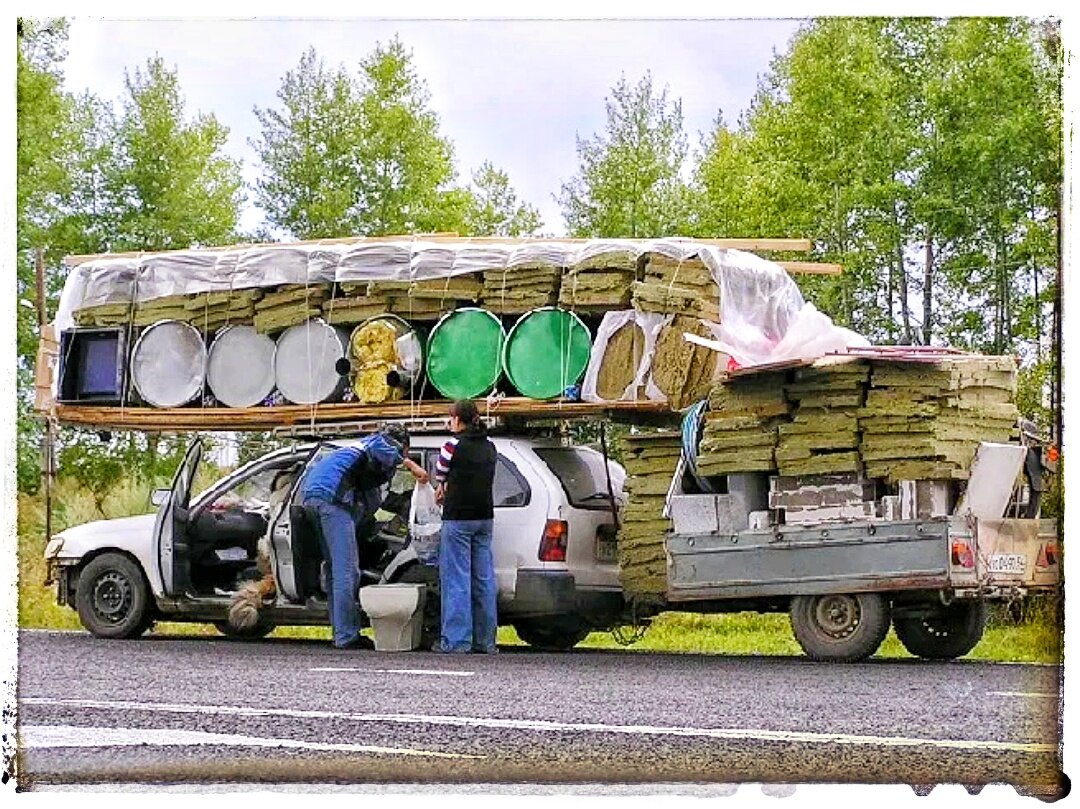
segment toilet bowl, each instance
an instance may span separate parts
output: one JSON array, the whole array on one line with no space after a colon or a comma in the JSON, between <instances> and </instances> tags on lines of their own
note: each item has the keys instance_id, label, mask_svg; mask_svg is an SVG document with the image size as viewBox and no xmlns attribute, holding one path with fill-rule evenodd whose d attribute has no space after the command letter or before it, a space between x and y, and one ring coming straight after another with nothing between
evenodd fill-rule
<instances>
[{"instance_id":1,"label":"toilet bowl","mask_svg":"<svg viewBox=\"0 0 1080 809\"><path fill-rule=\"evenodd\" d=\"M374 643L376 651L407 651L415 649L420 645L423 623L423 607L426 589L424 585L399 583L364 586L359 591L361 608L368 616L374 632Z\"/></svg>"}]
</instances>

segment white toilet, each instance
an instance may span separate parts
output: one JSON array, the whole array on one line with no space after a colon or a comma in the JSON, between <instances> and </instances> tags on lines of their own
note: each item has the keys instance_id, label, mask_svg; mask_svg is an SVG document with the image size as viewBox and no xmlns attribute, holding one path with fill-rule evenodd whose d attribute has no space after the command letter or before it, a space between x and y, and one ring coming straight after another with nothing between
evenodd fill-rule
<instances>
[{"instance_id":1,"label":"white toilet","mask_svg":"<svg viewBox=\"0 0 1080 809\"><path fill-rule=\"evenodd\" d=\"M421 584L398 583L364 586L359 591L361 608L368 616L374 632L374 643L376 651L408 651L416 649L420 645L423 625L423 610L426 587Z\"/></svg>"}]
</instances>

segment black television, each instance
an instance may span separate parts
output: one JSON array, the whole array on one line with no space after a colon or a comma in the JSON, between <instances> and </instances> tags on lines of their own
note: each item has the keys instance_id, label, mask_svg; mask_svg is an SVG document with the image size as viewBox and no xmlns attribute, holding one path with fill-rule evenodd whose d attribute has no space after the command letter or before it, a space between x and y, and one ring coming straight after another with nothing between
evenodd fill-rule
<instances>
[{"instance_id":1,"label":"black television","mask_svg":"<svg viewBox=\"0 0 1080 809\"><path fill-rule=\"evenodd\" d=\"M126 329L119 328L78 328L62 331L60 343L58 401L64 403L120 404L123 400L126 364Z\"/></svg>"}]
</instances>

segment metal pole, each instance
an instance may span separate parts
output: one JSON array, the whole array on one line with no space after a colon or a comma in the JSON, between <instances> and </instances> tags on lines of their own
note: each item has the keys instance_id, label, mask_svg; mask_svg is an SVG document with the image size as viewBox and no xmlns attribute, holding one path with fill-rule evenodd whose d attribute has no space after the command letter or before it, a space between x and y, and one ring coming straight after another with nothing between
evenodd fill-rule
<instances>
[{"instance_id":1,"label":"metal pole","mask_svg":"<svg viewBox=\"0 0 1080 809\"><path fill-rule=\"evenodd\" d=\"M55 466L54 461L54 441L53 418L51 414L47 413L44 420L43 455L43 467L45 498L45 537L47 542L52 536L51 499L52 484ZM44 330L47 324L47 312L45 286L44 258L42 248L35 250L36 303L39 331L39 342L44 336Z\"/></svg>"}]
</instances>

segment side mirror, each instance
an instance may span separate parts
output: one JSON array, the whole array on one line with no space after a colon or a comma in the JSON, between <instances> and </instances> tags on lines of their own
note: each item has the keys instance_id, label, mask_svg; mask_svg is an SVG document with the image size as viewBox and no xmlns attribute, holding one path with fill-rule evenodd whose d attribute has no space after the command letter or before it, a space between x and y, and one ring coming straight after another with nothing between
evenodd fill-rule
<instances>
[{"instance_id":1,"label":"side mirror","mask_svg":"<svg viewBox=\"0 0 1080 809\"><path fill-rule=\"evenodd\" d=\"M156 507L159 507L165 503L171 494L171 489L157 489L152 492L150 496L150 503Z\"/></svg>"}]
</instances>

